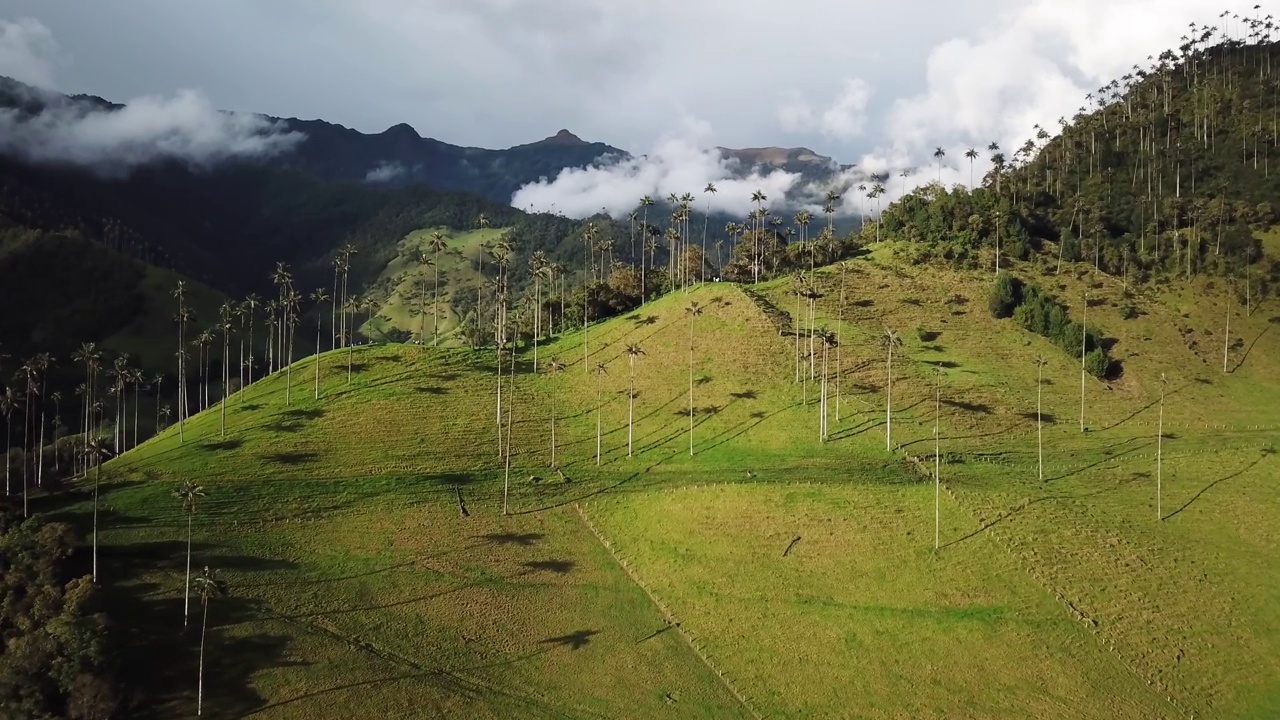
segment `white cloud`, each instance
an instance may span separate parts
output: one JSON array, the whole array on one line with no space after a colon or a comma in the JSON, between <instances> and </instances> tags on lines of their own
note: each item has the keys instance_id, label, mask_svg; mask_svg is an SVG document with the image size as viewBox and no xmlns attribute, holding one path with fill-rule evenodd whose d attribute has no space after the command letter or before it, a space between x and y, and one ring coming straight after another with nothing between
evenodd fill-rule
<instances>
[{"instance_id":1,"label":"white cloud","mask_svg":"<svg viewBox=\"0 0 1280 720\"><path fill-rule=\"evenodd\" d=\"M374 183L383 183L392 181L404 175L406 171L404 164L399 162L394 162L382 161L368 172L364 178L365 182Z\"/></svg>"},{"instance_id":2,"label":"white cloud","mask_svg":"<svg viewBox=\"0 0 1280 720\"><path fill-rule=\"evenodd\" d=\"M870 84L859 78L845 79L839 92L828 107L819 113L794 90L788 92L779 104L776 112L779 124L784 132L794 134L819 132L823 137L844 142L855 140L863 134L868 122L868 105L872 93Z\"/></svg>"},{"instance_id":3,"label":"white cloud","mask_svg":"<svg viewBox=\"0 0 1280 720\"><path fill-rule=\"evenodd\" d=\"M1078 0L1067 4L1054 0L1030 0L996 16L985 30L973 36L950 39L929 50L924 92L896 99L881 123L886 136L882 144L900 155L906 153L922 166L928 165L934 145L945 145L961 180L968 183L968 162L961 157L968 145L983 153L975 171L978 178L990 168L986 146L993 141L1001 144L1007 155L1032 136L1036 124L1056 134L1059 118L1071 119L1085 102L1085 95L1131 71L1133 65L1147 66L1146 58L1178 44L1189 23L1217 24L1219 12L1225 9L1253 17L1252 0L1207 1L1203 0Z\"/></svg>"},{"instance_id":4,"label":"white cloud","mask_svg":"<svg viewBox=\"0 0 1280 720\"><path fill-rule=\"evenodd\" d=\"M824 135L844 140L853 140L862 134L867 121L867 107L871 94L871 88L865 81L855 78L845 82L843 89L832 105L821 116L820 129Z\"/></svg>"},{"instance_id":5,"label":"white cloud","mask_svg":"<svg viewBox=\"0 0 1280 720\"><path fill-rule=\"evenodd\" d=\"M754 190L762 190L772 203L778 201L795 188L800 175L777 170L766 173L753 172L744 178L737 177L734 168L715 150L705 149L698 140L699 132L661 139L649 154L624 160L607 166L565 170L553 179L529 184L516 191L511 204L520 209L560 213L570 217L585 217L603 210L618 219L636 208L641 197L647 195L660 200L671 194L694 193L698 198L698 207L704 207L708 197L702 192L708 183L715 183L718 192L710 198L714 210L745 216L754 205L749 200ZM707 126L703 123L687 123L706 132Z\"/></svg>"},{"instance_id":6,"label":"white cloud","mask_svg":"<svg viewBox=\"0 0 1280 720\"><path fill-rule=\"evenodd\" d=\"M125 172L134 167L162 159L174 159L202 166L233 158L267 156L289 149L305 136L287 130L259 115L218 112L201 93L184 89L171 98L143 97L130 101L121 109L107 110L80 103L54 104L35 116L27 116L14 110L0 110L0 152L25 158L30 161L82 165L110 175Z\"/></svg>"},{"instance_id":7,"label":"white cloud","mask_svg":"<svg viewBox=\"0 0 1280 720\"><path fill-rule=\"evenodd\" d=\"M15 21L0 19L0 74L34 86L49 89L54 87L55 70L66 63L51 32L40 22L31 18L20 18Z\"/></svg>"}]
</instances>

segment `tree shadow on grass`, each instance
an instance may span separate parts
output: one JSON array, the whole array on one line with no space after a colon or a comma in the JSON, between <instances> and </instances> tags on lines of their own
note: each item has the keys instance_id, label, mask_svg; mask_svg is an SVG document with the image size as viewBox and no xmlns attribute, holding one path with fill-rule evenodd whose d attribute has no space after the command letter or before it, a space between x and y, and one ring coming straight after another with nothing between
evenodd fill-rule
<instances>
[{"instance_id":1,"label":"tree shadow on grass","mask_svg":"<svg viewBox=\"0 0 1280 720\"><path fill-rule=\"evenodd\" d=\"M202 443L199 447L204 450L213 451L229 451L238 449L243 445L243 441L236 439L227 439L218 441Z\"/></svg>"},{"instance_id":2,"label":"tree shadow on grass","mask_svg":"<svg viewBox=\"0 0 1280 720\"><path fill-rule=\"evenodd\" d=\"M1206 493L1213 488L1222 483L1236 478L1247 472L1257 465L1267 456L1274 454L1274 451L1264 447L1260 456L1256 458L1246 466L1232 473L1211 482L1199 491L1180 507L1167 515L1163 519L1169 519L1181 513L1202 497Z\"/></svg>"},{"instance_id":3,"label":"tree shadow on grass","mask_svg":"<svg viewBox=\"0 0 1280 720\"><path fill-rule=\"evenodd\" d=\"M1268 324L1249 344L1245 351L1231 371L1233 373L1242 367L1256 344L1271 328L1280 318L1271 318Z\"/></svg>"},{"instance_id":4,"label":"tree shadow on grass","mask_svg":"<svg viewBox=\"0 0 1280 720\"><path fill-rule=\"evenodd\" d=\"M982 403L973 403L962 401L942 399L940 404L953 408L973 413L984 414L991 414L993 411L990 405Z\"/></svg>"},{"instance_id":5,"label":"tree shadow on grass","mask_svg":"<svg viewBox=\"0 0 1280 720\"><path fill-rule=\"evenodd\" d=\"M183 594L145 582L105 586L103 608L111 619L120 665L128 671L122 675L127 695L133 700L125 716L145 719L194 715L199 656L198 652L203 607L193 595L187 625L183 627ZM264 700L253 687L253 677L264 669L305 664L287 660L291 639L285 635L269 633L244 633L243 625L263 618L259 601L236 596L232 585L227 596L210 599L204 661L204 714L213 718L237 718L263 705Z\"/></svg>"},{"instance_id":6,"label":"tree shadow on grass","mask_svg":"<svg viewBox=\"0 0 1280 720\"><path fill-rule=\"evenodd\" d=\"M1110 425L1105 426L1100 430L1104 431L1113 429L1128 422L1136 417L1143 412L1159 404L1159 399L1156 399L1134 411L1128 416ZM1187 383L1164 393L1166 398L1175 395L1189 387L1191 383ZM1201 378L1194 381L1200 382Z\"/></svg>"},{"instance_id":7,"label":"tree shadow on grass","mask_svg":"<svg viewBox=\"0 0 1280 720\"><path fill-rule=\"evenodd\" d=\"M545 536L541 533L489 533L478 537L490 544L500 546L514 546L529 547L542 540Z\"/></svg>"},{"instance_id":8,"label":"tree shadow on grass","mask_svg":"<svg viewBox=\"0 0 1280 720\"><path fill-rule=\"evenodd\" d=\"M582 648L591 642L592 637L599 634L599 631L593 630L580 630L564 635L550 638L540 641L541 644L566 647L572 650L577 650Z\"/></svg>"},{"instance_id":9,"label":"tree shadow on grass","mask_svg":"<svg viewBox=\"0 0 1280 720\"><path fill-rule=\"evenodd\" d=\"M448 394L448 389L440 386L417 386L413 388L414 392L419 394L440 395Z\"/></svg>"},{"instance_id":10,"label":"tree shadow on grass","mask_svg":"<svg viewBox=\"0 0 1280 720\"><path fill-rule=\"evenodd\" d=\"M317 460L319 456L314 452L294 452L286 452L270 453L263 456L264 460L271 463L289 466L296 466L311 463Z\"/></svg>"}]
</instances>

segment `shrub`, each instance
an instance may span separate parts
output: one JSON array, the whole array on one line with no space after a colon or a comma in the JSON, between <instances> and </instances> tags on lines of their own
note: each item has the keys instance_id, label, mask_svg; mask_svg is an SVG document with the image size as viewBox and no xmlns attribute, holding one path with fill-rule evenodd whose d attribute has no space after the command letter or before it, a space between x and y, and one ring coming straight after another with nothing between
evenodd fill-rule
<instances>
[{"instance_id":1,"label":"shrub","mask_svg":"<svg viewBox=\"0 0 1280 720\"><path fill-rule=\"evenodd\" d=\"M1006 318L1012 316L1022 299L1022 282L1009 273L1002 271L997 277L989 298L989 309L994 318Z\"/></svg>"},{"instance_id":2,"label":"shrub","mask_svg":"<svg viewBox=\"0 0 1280 720\"><path fill-rule=\"evenodd\" d=\"M1097 378L1101 379L1106 377L1110 368L1110 361L1105 351L1100 347L1096 347L1091 351L1085 354L1085 370L1090 374Z\"/></svg>"}]
</instances>

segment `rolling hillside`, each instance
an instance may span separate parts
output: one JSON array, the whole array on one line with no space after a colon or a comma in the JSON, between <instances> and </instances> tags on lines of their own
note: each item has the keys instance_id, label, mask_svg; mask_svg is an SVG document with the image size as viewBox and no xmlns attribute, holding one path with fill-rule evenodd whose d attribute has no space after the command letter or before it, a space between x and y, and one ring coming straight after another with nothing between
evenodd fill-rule
<instances>
[{"instance_id":1,"label":"rolling hillside","mask_svg":"<svg viewBox=\"0 0 1280 720\"><path fill-rule=\"evenodd\" d=\"M320 400L312 400L312 360L294 365L292 406L285 406L281 372L231 399L224 437L217 407L170 431L105 466L102 567L126 626L135 628L155 718L182 716L192 701L194 645L169 629L181 625L185 518L168 493L181 478L197 476L208 494L195 513L195 564L221 568L231 595L212 604L205 710L216 716L335 717L370 708L392 717L432 707L439 716L614 717L802 717L856 710L866 717L1269 717L1280 707L1280 635L1276 634L1274 447L1279 431L1273 303L1234 310L1227 360L1186 336L1219 340L1229 298L1209 279L1130 297L1082 264L1052 278L1023 263L1014 272L1048 286L1076 314L1082 296L1124 370L1112 382L1084 379L1085 433L1076 424L1081 394L1079 360L985 308L992 275L905 264L906 245L884 244L843 271L828 267L817 275L816 325L841 335L827 352L829 439L818 441L822 353L797 373L788 280L747 287L713 284L662 298L631 313L540 344L524 350L504 385L503 435L498 439L493 352L379 345L322 355ZM892 434L885 449L886 356L877 341L887 327L904 338L893 365ZM1045 480L1038 479L1036 355L1046 356L1041 410ZM940 427L939 550L934 549L933 427ZM628 433L629 344L636 346L632 432ZM54 513L80 522L92 508L85 499Z\"/></svg>"}]
</instances>

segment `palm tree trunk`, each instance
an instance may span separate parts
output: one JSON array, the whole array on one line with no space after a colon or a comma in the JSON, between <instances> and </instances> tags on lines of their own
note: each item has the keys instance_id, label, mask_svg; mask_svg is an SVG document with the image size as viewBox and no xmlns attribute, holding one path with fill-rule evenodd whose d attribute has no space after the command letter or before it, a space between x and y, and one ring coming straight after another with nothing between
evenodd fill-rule
<instances>
[{"instance_id":1,"label":"palm tree trunk","mask_svg":"<svg viewBox=\"0 0 1280 720\"><path fill-rule=\"evenodd\" d=\"M888 357L887 368L888 372L886 404L886 451L892 451L891 438L891 416L892 378L892 344L890 344L888 350Z\"/></svg>"},{"instance_id":2,"label":"palm tree trunk","mask_svg":"<svg viewBox=\"0 0 1280 720\"><path fill-rule=\"evenodd\" d=\"M97 572L98 563L97 542L99 491L101 468L101 457L96 457L95 481L94 486L94 503L92 525L92 581L96 584L98 575Z\"/></svg>"},{"instance_id":3,"label":"palm tree trunk","mask_svg":"<svg viewBox=\"0 0 1280 720\"><path fill-rule=\"evenodd\" d=\"M321 325L318 318L317 325L316 347L315 368L315 376L314 399L319 400L320 361L320 347L322 331Z\"/></svg>"},{"instance_id":4,"label":"palm tree trunk","mask_svg":"<svg viewBox=\"0 0 1280 720\"><path fill-rule=\"evenodd\" d=\"M203 683L203 661L207 628L207 618L208 602L206 598L203 602L203 614L201 638L200 648L199 652L198 677L197 716L201 715L202 709Z\"/></svg>"},{"instance_id":5,"label":"palm tree trunk","mask_svg":"<svg viewBox=\"0 0 1280 720\"><path fill-rule=\"evenodd\" d=\"M556 394L553 388L551 395L551 466L555 468L556 462L555 458L556 448L556 423L555 404Z\"/></svg>"},{"instance_id":6,"label":"palm tree trunk","mask_svg":"<svg viewBox=\"0 0 1280 720\"><path fill-rule=\"evenodd\" d=\"M185 582L184 593L184 628L187 627L189 614L190 583L191 565L192 533L192 525L193 511L188 510L188 533L187 552Z\"/></svg>"}]
</instances>

